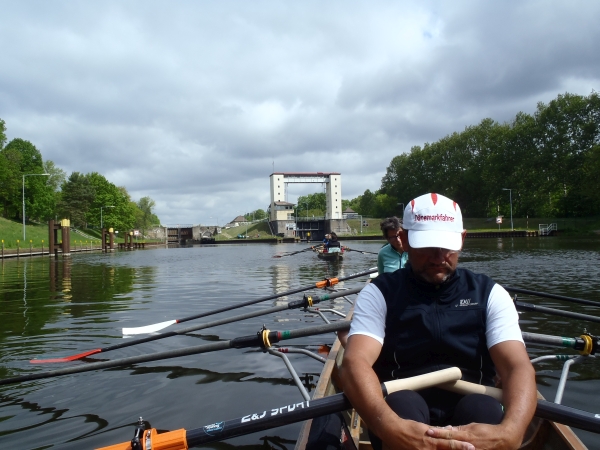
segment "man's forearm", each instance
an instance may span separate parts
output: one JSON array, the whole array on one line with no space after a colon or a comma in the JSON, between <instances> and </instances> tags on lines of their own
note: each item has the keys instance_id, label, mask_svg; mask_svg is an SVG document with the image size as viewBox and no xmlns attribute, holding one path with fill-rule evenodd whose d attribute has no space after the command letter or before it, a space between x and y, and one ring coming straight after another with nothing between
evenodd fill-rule
<instances>
[{"instance_id":1,"label":"man's forearm","mask_svg":"<svg viewBox=\"0 0 600 450\"><path fill-rule=\"evenodd\" d=\"M535 371L531 365L523 365L512 370L507 376L502 378L503 392L503 404L505 408L505 414L501 426L520 436L523 436L529 423L531 420L535 411L537 399L537 390L535 382Z\"/></svg>"},{"instance_id":2,"label":"man's forearm","mask_svg":"<svg viewBox=\"0 0 600 450\"><path fill-rule=\"evenodd\" d=\"M402 420L392 411L384 400L380 382L371 367L366 364L358 362L352 362L344 361L340 372L345 394L348 398L361 417L366 423L370 430L383 439L388 431L391 429L397 428Z\"/></svg>"}]
</instances>

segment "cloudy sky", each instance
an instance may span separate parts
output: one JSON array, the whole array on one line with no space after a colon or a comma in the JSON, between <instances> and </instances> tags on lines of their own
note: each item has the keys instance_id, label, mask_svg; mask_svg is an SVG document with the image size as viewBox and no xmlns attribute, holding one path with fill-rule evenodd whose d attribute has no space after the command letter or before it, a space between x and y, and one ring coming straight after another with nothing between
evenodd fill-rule
<instances>
[{"instance_id":1,"label":"cloudy sky","mask_svg":"<svg viewBox=\"0 0 600 450\"><path fill-rule=\"evenodd\" d=\"M341 172L343 197L350 200L368 189L376 190L392 157L489 117L500 122L509 121L520 111L532 113L539 101L547 102L564 92L587 95L600 89L600 2L591 0L419 1L124 1L0 1L0 118L6 122L8 138L29 139L48 159L67 172L99 172L116 185L125 186L135 200L147 195L156 201L156 213L164 224L191 223L222 224L245 212L267 208L269 201L269 175L273 172ZM291 185L287 199L294 203L299 195L322 191L322 185Z\"/></svg>"}]
</instances>

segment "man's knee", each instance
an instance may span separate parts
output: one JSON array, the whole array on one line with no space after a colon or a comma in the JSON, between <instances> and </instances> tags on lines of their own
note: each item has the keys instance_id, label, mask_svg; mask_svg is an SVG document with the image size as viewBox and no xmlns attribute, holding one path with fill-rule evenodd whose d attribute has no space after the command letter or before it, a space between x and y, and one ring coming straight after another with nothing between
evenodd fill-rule
<instances>
[{"instance_id":1,"label":"man's knee","mask_svg":"<svg viewBox=\"0 0 600 450\"><path fill-rule=\"evenodd\" d=\"M429 409L428 405L420 394L414 391L406 390L402 390L391 394L386 397L386 401L390 407L399 417L423 423L429 424L430 420Z\"/></svg>"},{"instance_id":2,"label":"man's knee","mask_svg":"<svg viewBox=\"0 0 600 450\"><path fill-rule=\"evenodd\" d=\"M496 400L489 396L481 394L469 394L460 400L457 405L452 420L452 425L465 425L471 423L499 424L503 418L503 410L501 404Z\"/></svg>"}]
</instances>

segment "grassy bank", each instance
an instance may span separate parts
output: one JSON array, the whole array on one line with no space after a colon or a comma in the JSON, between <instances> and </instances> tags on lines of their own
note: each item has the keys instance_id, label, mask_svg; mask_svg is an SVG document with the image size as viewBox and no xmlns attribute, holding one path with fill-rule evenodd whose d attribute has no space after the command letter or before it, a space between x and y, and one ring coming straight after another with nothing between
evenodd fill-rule
<instances>
[{"instance_id":1,"label":"grassy bank","mask_svg":"<svg viewBox=\"0 0 600 450\"><path fill-rule=\"evenodd\" d=\"M37 248L42 246L42 240L45 247L48 247L48 224L39 225L27 224L26 227L26 239L23 241L23 227L22 223L6 219L0 217L0 240L4 241L4 249L16 249L18 244L22 248L29 248L31 240L32 247Z\"/></svg>"},{"instance_id":2,"label":"grassy bank","mask_svg":"<svg viewBox=\"0 0 600 450\"><path fill-rule=\"evenodd\" d=\"M29 249L30 243L33 248L48 247L48 224L26 224L26 240L23 240L23 230L22 223L11 220L0 218L0 240L4 240L4 249L16 249L18 244L22 249ZM513 218L514 230L525 230L534 231L538 230L540 224L556 223L560 234L574 235L581 234L600 234L600 217L593 218L581 218L563 219ZM216 236L216 240L226 240L237 239L238 235L248 235L250 239L258 237L263 238L272 237L267 222L259 222L254 224L244 225L235 228L223 229L221 233ZM363 218L362 233L361 229L361 219L348 219L347 223L355 235L377 236L381 234L379 227L380 218ZM489 219L476 219L468 218L463 220L465 228L470 231L499 231L494 218ZM100 230L94 229L83 229L84 236L75 232L71 232L71 244L80 244L89 242L93 239L99 241L101 237ZM511 229L510 219L505 217L504 222L500 226L500 231L507 231ZM116 242L123 242L123 238L117 237ZM144 242L152 242L145 238Z\"/></svg>"},{"instance_id":3,"label":"grassy bank","mask_svg":"<svg viewBox=\"0 0 600 450\"><path fill-rule=\"evenodd\" d=\"M0 241L3 241L4 249L16 249L18 245L22 249L30 249L30 244L33 249L47 248L49 235L47 224L26 224L26 238L24 242L23 237L23 228L22 223L6 219L0 217ZM101 240L101 231L97 229L82 229L80 233L72 231L70 237L72 247L88 244L93 241L94 245L98 244ZM124 242L123 238L117 236L114 242ZM151 243L155 240L144 239L144 242ZM60 233L58 237L61 240Z\"/></svg>"},{"instance_id":4,"label":"grassy bank","mask_svg":"<svg viewBox=\"0 0 600 450\"><path fill-rule=\"evenodd\" d=\"M258 238L258 237L262 239L269 238L276 238L272 236L267 222L259 222L252 224L248 224L247 229L245 224L237 227L225 229L226 228L221 228L221 233L214 237L217 241L224 240L237 239L237 235L247 235L249 239Z\"/></svg>"},{"instance_id":5,"label":"grassy bank","mask_svg":"<svg viewBox=\"0 0 600 450\"><path fill-rule=\"evenodd\" d=\"M538 231L540 224L547 224L556 223L560 234L589 234L600 233L600 217L593 218L569 218L565 219L557 218L513 218L514 230L527 231ZM373 218L362 218L367 225L363 224L361 233L361 221L358 219L348 219L347 223L356 234L361 234L367 236L377 235L381 234L379 226L381 219ZM465 229L474 232L478 232L499 231L498 224L495 223L495 218L466 218L463 220ZM511 231L511 226L510 217L504 217L503 222L500 226L500 231Z\"/></svg>"}]
</instances>

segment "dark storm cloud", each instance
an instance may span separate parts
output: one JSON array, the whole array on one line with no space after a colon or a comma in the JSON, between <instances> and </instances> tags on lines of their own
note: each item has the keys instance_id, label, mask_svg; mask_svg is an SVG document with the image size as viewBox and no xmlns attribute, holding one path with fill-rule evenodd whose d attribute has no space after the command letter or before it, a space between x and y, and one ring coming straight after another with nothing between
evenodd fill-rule
<instances>
[{"instance_id":1,"label":"dark storm cloud","mask_svg":"<svg viewBox=\"0 0 600 450\"><path fill-rule=\"evenodd\" d=\"M600 40L598 3L586 1L428 2L236 2L218 3L143 1L121 2L0 2L0 46L4 60L0 68L0 117L6 121L9 136L31 140L48 159L67 171L100 172L115 184L125 186L135 200L148 194L157 202L156 214L166 223L224 222L242 213L267 206L269 199L268 175L273 171L341 171L344 198L353 198L367 189L376 190L391 158L415 145L433 141L487 118L509 122L518 111L533 112L538 101L548 101L567 91L585 96L598 87L600 60L594 47ZM321 189L321 185L293 185L289 199Z\"/></svg>"}]
</instances>

